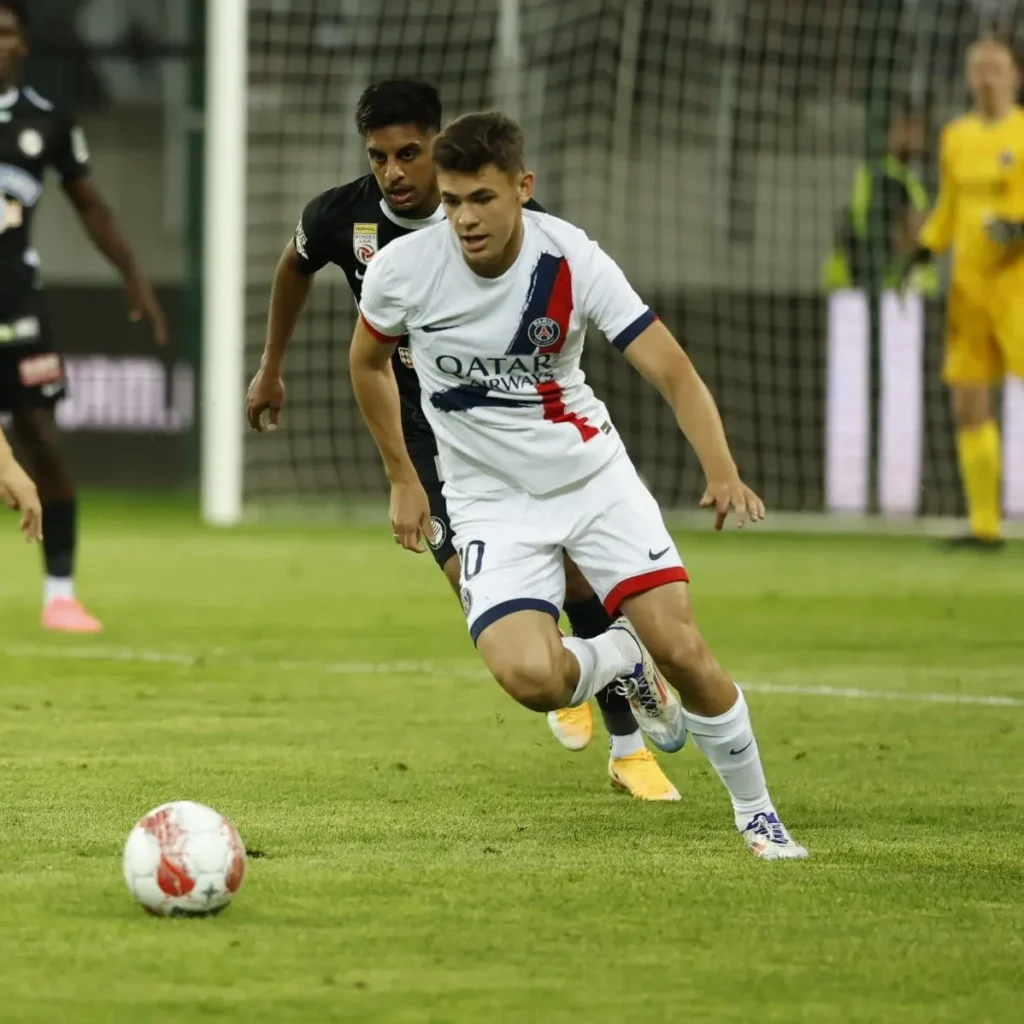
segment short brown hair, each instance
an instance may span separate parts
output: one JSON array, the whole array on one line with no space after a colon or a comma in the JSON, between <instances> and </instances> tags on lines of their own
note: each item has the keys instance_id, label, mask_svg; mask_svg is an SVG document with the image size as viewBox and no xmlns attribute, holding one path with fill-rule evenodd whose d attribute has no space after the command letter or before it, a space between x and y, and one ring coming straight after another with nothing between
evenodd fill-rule
<instances>
[{"instance_id":1,"label":"short brown hair","mask_svg":"<svg viewBox=\"0 0 1024 1024\"><path fill-rule=\"evenodd\" d=\"M433 161L440 170L458 173L474 173L491 163L508 176L525 170L525 142L523 130L515 121L498 111L465 114L450 123L435 139L433 147Z\"/></svg>"}]
</instances>

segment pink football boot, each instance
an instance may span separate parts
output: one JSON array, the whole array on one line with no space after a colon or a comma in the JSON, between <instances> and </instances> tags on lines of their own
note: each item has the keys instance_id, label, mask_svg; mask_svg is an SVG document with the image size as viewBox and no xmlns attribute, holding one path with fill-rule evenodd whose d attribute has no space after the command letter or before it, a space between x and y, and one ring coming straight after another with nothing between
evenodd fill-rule
<instances>
[{"instance_id":1,"label":"pink football boot","mask_svg":"<svg viewBox=\"0 0 1024 1024\"><path fill-rule=\"evenodd\" d=\"M103 627L99 620L89 614L76 598L58 597L48 602L44 609L41 623L43 628L49 631L76 634L93 634L101 632Z\"/></svg>"}]
</instances>

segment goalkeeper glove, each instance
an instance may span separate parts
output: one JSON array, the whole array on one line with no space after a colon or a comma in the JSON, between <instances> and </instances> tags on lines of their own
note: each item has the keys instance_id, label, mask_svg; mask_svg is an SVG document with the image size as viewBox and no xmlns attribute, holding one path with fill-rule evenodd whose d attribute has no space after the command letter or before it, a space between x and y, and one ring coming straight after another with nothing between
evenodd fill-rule
<instances>
[{"instance_id":1,"label":"goalkeeper glove","mask_svg":"<svg viewBox=\"0 0 1024 1024\"><path fill-rule=\"evenodd\" d=\"M989 218L985 223L986 233L991 241L1000 246L1007 246L1024 241L1024 221L1014 221L1002 218Z\"/></svg>"}]
</instances>

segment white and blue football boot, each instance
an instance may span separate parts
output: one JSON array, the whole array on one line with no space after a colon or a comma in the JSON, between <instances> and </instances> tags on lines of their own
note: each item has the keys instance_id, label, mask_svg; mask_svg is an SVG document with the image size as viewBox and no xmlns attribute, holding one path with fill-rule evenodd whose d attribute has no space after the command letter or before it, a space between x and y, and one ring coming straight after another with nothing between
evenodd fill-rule
<instances>
[{"instance_id":1,"label":"white and blue football boot","mask_svg":"<svg viewBox=\"0 0 1024 1024\"><path fill-rule=\"evenodd\" d=\"M621 617L610 627L609 632L618 631L626 634L636 647L637 660L632 671L611 684L629 703L639 726L654 745L664 752L671 753L679 751L686 744L687 732L682 704L676 692L663 680L649 653L642 643L633 627L625 617Z\"/></svg>"},{"instance_id":2,"label":"white and blue football boot","mask_svg":"<svg viewBox=\"0 0 1024 1024\"><path fill-rule=\"evenodd\" d=\"M741 833L749 849L754 856L766 860L805 859L809 856L809 851L793 839L774 811L754 814Z\"/></svg>"}]
</instances>

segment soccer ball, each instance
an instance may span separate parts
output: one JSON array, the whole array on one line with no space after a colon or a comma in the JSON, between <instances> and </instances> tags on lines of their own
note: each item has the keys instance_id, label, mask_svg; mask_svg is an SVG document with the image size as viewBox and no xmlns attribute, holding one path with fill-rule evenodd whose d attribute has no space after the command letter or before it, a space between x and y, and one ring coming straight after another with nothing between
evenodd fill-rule
<instances>
[{"instance_id":1,"label":"soccer ball","mask_svg":"<svg viewBox=\"0 0 1024 1024\"><path fill-rule=\"evenodd\" d=\"M176 801L158 806L146 814L133 828L125 844L123 860L124 877L130 891L147 912L160 916L204 916L219 913L230 903L242 884L246 865L245 847L236 829L228 819L208 806L189 801Z\"/></svg>"}]
</instances>

